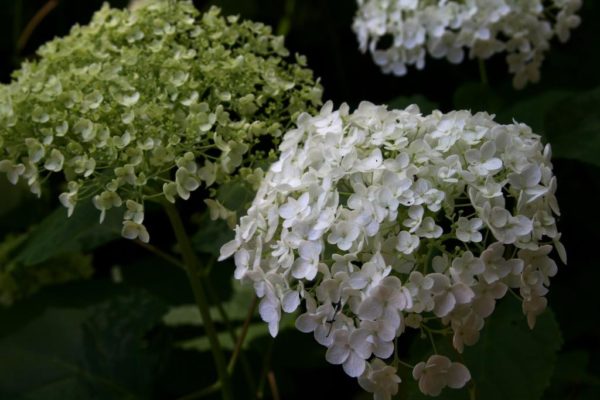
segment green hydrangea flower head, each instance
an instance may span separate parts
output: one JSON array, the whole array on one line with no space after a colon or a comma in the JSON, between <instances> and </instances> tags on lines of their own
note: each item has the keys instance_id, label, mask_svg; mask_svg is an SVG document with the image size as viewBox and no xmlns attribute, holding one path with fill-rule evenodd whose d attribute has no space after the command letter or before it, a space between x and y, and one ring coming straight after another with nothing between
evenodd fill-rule
<instances>
[{"instance_id":1,"label":"green hydrangea flower head","mask_svg":"<svg viewBox=\"0 0 600 400\"><path fill-rule=\"evenodd\" d=\"M188 1L153 0L132 11L112 9L105 4L86 26L74 26L68 36L51 41L38 50L38 60L24 63L9 85L0 85L0 169L13 184L24 178L34 194L40 195L42 181L51 173L62 173L68 189L58 197L71 215L78 201L91 200L100 211L102 220L107 209L125 206L123 236L147 241L149 236L144 224L144 199L162 196L173 203L177 197L185 199L202 185L213 187L242 174L261 175L255 166L269 155L266 149L286 130L301 112L314 110L321 102L322 89L301 55L291 58L281 36L274 36L265 24L239 20L237 16L223 17L217 7L202 14Z\"/></svg>"}]
</instances>

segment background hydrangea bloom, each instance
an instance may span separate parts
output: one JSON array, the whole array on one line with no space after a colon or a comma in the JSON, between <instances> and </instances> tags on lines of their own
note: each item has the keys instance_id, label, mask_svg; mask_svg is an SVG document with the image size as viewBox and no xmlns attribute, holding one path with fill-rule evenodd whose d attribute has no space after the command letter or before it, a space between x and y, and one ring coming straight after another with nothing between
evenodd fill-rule
<instances>
[{"instance_id":1,"label":"background hydrangea bloom","mask_svg":"<svg viewBox=\"0 0 600 400\"><path fill-rule=\"evenodd\" d=\"M282 312L294 312L304 299L306 311L297 318L296 327L303 332L313 332L316 340L327 348L326 359L340 365L378 398L387 398L396 391L398 377L381 363L394 354L395 339L407 329L445 329L453 335L453 346L460 352L477 341L486 317L493 313L496 301L512 289L519 292L530 327L545 307L550 277L557 273L557 265L548 255L555 247L565 262L565 255L554 220L559 211L555 196L556 182L550 161L550 149L524 124L500 125L489 114L461 111L421 115L417 106L388 111L386 107L364 102L352 114L346 104L335 110L330 102L315 116L301 114L296 128L286 133L280 146L281 156L268 172L250 209L237 226L235 239L221 248L221 259L235 255L236 278L253 283L260 299L259 312L275 336ZM462 387L469 378L469 372L460 364L453 365L447 358L432 359L413 373L426 393L437 394L443 386ZM430 374L448 377L428 384Z\"/></svg>"},{"instance_id":2,"label":"background hydrangea bloom","mask_svg":"<svg viewBox=\"0 0 600 400\"><path fill-rule=\"evenodd\" d=\"M353 28L357 35L361 52L371 51L374 60L385 72L401 76L407 73L407 66L414 65L421 70L425 65L425 57L427 53L436 58L444 58L453 63L461 63L467 49L469 58L486 59L497 53L505 52L509 70L514 76L514 87L521 88L528 82L539 81L540 67L550 46L550 40L556 36L562 42L568 41L571 30L579 25L581 19L575 14L581 5L581 0L554 0L547 2L539 0L468 0L464 1L448 0L358 0L359 8L354 21ZM390 44L381 43L384 37L392 38Z\"/></svg>"},{"instance_id":3,"label":"background hydrangea bloom","mask_svg":"<svg viewBox=\"0 0 600 400\"><path fill-rule=\"evenodd\" d=\"M254 173L249 167L266 156L266 152L250 150L264 138L275 139L299 113L320 104L321 89L300 55L291 61L281 37L272 35L270 28L262 24L220 16L216 7L201 15L190 1L167 2L158 0L147 2L133 12L116 10L105 6L95 14L89 25L74 27L68 36L51 41L38 50L39 60L26 63L13 76L13 82L0 87L0 169L13 184L24 178L34 194L40 195L42 183L51 172L63 172L68 188L59 197L71 214L78 201L91 200L101 213L101 221L109 208L126 206L123 236L147 241L150 237L143 224L145 198L164 195L171 203L178 197L185 199L203 184L208 186L228 180L241 171L245 174Z\"/></svg>"}]
</instances>

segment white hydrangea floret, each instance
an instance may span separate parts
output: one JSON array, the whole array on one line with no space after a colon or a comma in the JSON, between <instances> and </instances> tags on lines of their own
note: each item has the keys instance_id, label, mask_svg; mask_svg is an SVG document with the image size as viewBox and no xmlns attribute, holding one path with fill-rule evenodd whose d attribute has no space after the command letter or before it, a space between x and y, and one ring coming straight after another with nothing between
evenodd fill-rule
<instances>
[{"instance_id":1,"label":"white hydrangea floret","mask_svg":"<svg viewBox=\"0 0 600 400\"><path fill-rule=\"evenodd\" d=\"M468 370L462 363L452 362L446 357L438 355L433 355L425 362L421 362L414 367L413 372L413 377L419 381L419 389L425 394L432 396L438 396L441 392L443 388L447 386L453 388L462 388L471 378Z\"/></svg>"}]
</instances>

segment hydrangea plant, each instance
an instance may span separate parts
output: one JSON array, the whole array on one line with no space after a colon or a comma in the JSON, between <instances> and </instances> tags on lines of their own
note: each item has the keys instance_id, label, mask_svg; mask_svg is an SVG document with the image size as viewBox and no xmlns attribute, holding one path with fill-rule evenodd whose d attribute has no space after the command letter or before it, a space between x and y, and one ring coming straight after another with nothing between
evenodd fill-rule
<instances>
[{"instance_id":1,"label":"hydrangea plant","mask_svg":"<svg viewBox=\"0 0 600 400\"><path fill-rule=\"evenodd\" d=\"M234 17L222 17L216 7L201 15L190 1L145 1L133 11L112 9L105 5L86 26L75 26L68 36L51 41L38 50L39 60L24 63L10 84L0 86L0 169L13 184L24 178L33 193L40 195L43 181L53 173L63 173L67 190L58 197L70 215L79 201L92 201L100 213L100 222L108 209L125 206L122 236L148 241L149 235L144 225L144 200L163 196L172 203L178 198L186 199L203 184L208 188L239 175L260 178L261 172L256 163L268 156L267 150L299 113L320 105L321 89L300 55L291 60L281 37L272 35L270 27Z\"/></svg>"},{"instance_id":2,"label":"hydrangea plant","mask_svg":"<svg viewBox=\"0 0 600 400\"><path fill-rule=\"evenodd\" d=\"M576 14L581 5L581 0L518 0L514 1L502 0L358 0L359 7L353 25L362 52L370 51L376 64L382 68L383 72L401 76L407 73L407 66L414 65L419 69L424 68L426 53L436 58L444 58L455 64L462 63L467 49L469 58L486 59L495 54L505 52L509 70L514 75L513 84L520 89L528 82L535 82L539 80L541 65L554 37L565 43L569 38L570 30L578 26L581 20ZM385 37L391 38L390 43L382 43Z\"/></svg>"},{"instance_id":3,"label":"hydrangea plant","mask_svg":"<svg viewBox=\"0 0 600 400\"><path fill-rule=\"evenodd\" d=\"M267 173L247 214L241 218L234 239L221 248L221 260L234 255L236 278L253 284L260 299L259 312L274 337L277 333L282 312L291 313L304 304L303 312L296 320L297 330L313 333L316 341L327 348L326 360L339 365L378 399L389 399L398 389L396 339L407 330L450 333L457 352L477 342L486 318L493 313L496 301L511 291L522 299L522 307L531 328L545 307L550 277L557 273L557 265L549 255L554 250L567 262L554 217L560 213L555 196L556 180L552 172L550 145L544 146L528 126L522 124L500 125L488 114L463 111L422 115L416 105L397 111L363 101L353 113L345 103L337 110L328 102L316 117L305 113L299 117L295 128L286 133L280 146L280 158ZM440 354L414 366L413 374L424 394L438 395L444 386L460 388L471 378L467 367Z\"/></svg>"}]
</instances>

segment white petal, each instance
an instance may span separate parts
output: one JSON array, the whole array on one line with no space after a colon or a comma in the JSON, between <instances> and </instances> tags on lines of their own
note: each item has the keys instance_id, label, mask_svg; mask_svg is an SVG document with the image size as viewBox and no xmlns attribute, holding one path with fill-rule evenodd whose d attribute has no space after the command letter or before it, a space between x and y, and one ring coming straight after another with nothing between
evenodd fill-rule
<instances>
[{"instance_id":1,"label":"white petal","mask_svg":"<svg viewBox=\"0 0 600 400\"><path fill-rule=\"evenodd\" d=\"M450 388L457 389L462 388L471 378L470 372L464 365L460 363L454 362L448 370L447 379L447 383Z\"/></svg>"},{"instance_id":2,"label":"white petal","mask_svg":"<svg viewBox=\"0 0 600 400\"><path fill-rule=\"evenodd\" d=\"M339 345L335 344L329 348L326 353L326 359L329 363L337 365L344 363L348 358L350 354L350 348L345 345Z\"/></svg>"},{"instance_id":3,"label":"white petal","mask_svg":"<svg viewBox=\"0 0 600 400\"><path fill-rule=\"evenodd\" d=\"M358 309L358 315L361 319L373 321L379 317L383 314L383 304L373 297L369 297L363 301L360 305Z\"/></svg>"},{"instance_id":4,"label":"white petal","mask_svg":"<svg viewBox=\"0 0 600 400\"><path fill-rule=\"evenodd\" d=\"M235 239L223 245L220 250L220 257L219 255L218 261L222 261L228 258L236 252L240 245L239 241Z\"/></svg>"},{"instance_id":5,"label":"white petal","mask_svg":"<svg viewBox=\"0 0 600 400\"><path fill-rule=\"evenodd\" d=\"M472 300L475 295L471 288L464 284L455 284L452 289L452 293L455 297L456 303L460 304L464 304L468 303Z\"/></svg>"},{"instance_id":6,"label":"white petal","mask_svg":"<svg viewBox=\"0 0 600 400\"><path fill-rule=\"evenodd\" d=\"M444 317L453 310L456 304L456 299L452 293L446 293L435 298L435 302L434 313L439 317Z\"/></svg>"},{"instance_id":7,"label":"white petal","mask_svg":"<svg viewBox=\"0 0 600 400\"><path fill-rule=\"evenodd\" d=\"M321 243L317 241L305 241L300 244L298 251L301 257L307 260L315 260L319 258L322 247Z\"/></svg>"},{"instance_id":8,"label":"white petal","mask_svg":"<svg viewBox=\"0 0 600 400\"><path fill-rule=\"evenodd\" d=\"M278 321L280 316L279 314L278 305L271 300L266 297L264 297L261 301L259 305L259 312L262 318L265 322Z\"/></svg>"},{"instance_id":9,"label":"white petal","mask_svg":"<svg viewBox=\"0 0 600 400\"><path fill-rule=\"evenodd\" d=\"M309 333L314 331L319 325L316 318L312 315L306 313L299 316L296 320L295 325L298 330L304 333Z\"/></svg>"},{"instance_id":10,"label":"white petal","mask_svg":"<svg viewBox=\"0 0 600 400\"><path fill-rule=\"evenodd\" d=\"M279 321L272 321L268 323L269 332L272 337L276 337L278 332L278 327Z\"/></svg>"},{"instance_id":11,"label":"white petal","mask_svg":"<svg viewBox=\"0 0 600 400\"><path fill-rule=\"evenodd\" d=\"M299 305L300 304L300 300L299 293L296 291L290 291L283 297L282 302L282 306L283 310L287 313L291 313L295 311Z\"/></svg>"},{"instance_id":12,"label":"white petal","mask_svg":"<svg viewBox=\"0 0 600 400\"><path fill-rule=\"evenodd\" d=\"M351 377L357 377L361 375L364 371L366 366L366 361L357 354L353 352L351 352L348 358L343 364L343 368L346 373Z\"/></svg>"},{"instance_id":13,"label":"white petal","mask_svg":"<svg viewBox=\"0 0 600 400\"><path fill-rule=\"evenodd\" d=\"M394 351L394 345L393 341L379 341L375 347L373 352L376 357L378 357L382 359L386 359L390 357L393 353Z\"/></svg>"}]
</instances>

